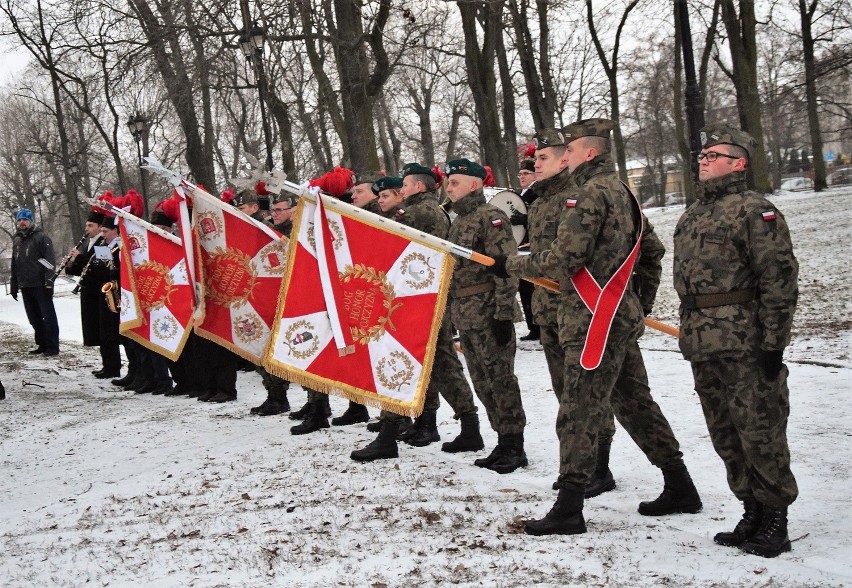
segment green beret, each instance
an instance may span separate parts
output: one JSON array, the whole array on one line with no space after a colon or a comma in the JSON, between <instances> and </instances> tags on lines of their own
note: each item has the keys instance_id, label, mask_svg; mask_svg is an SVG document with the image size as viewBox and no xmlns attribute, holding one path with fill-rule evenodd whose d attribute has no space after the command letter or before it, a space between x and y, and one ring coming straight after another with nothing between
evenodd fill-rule
<instances>
[{"instance_id":1,"label":"green beret","mask_svg":"<svg viewBox=\"0 0 852 588\"><path fill-rule=\"evenodd\" d=\"M700 132L700 136L702 148L708 148L720 144L729 144L738 146L745 150L750 158L757 146L757 142L752 136L745 132L728 125L721 124L705 126Z\"/></svg>"},{"instance_id":2,"label":"green beret","mask_svg":"<svg viewBox=\"0 0 852 588\"><path fill-rule=\"evenodd\" d=\"M366 183L373 184L379 179L384 176L377 172L366 172L368 173L359 174L356 179L354 183L355 185L362 184Z\"/></svg>"},{"instance_id":3,"label":"green beret","mask_svg":"<svg viewBox=\"0 0 852 588\"><path fill-rule=\"evenodd\" d=\"M560 147L565 145L564 135L560 130L552 128L547 128L537 131L533 138L533 142L538 150L548 147L560 146Z\"/></svg>"},{"instance_id":4,"label":"green beret","mask_svg":"<svg viewBox=\"0 0 852 588\"><path fill-rule=\"evenodd\" d=\"M402 179L410 175L429 175L436 181L438 180L437 176L432 169L415 162L404 164L402 171Z\"/></svg>"},{"instance_id":5,"label":"green beret","mask_svg":"<svg viewBox=\"0 0 852 588\"><path fill-rule=\"evenodd\" d=\"M598 137L606 139L610 139L610 132L615 128L616 124L613 120L599 118L592 118L575 122L568 125L562 129L565 139L565 143L567 144L579 138L589 136Z\"/></svg>"},{"instance_id":6,"label":"green beret","mask_svg":"<svg viewBox=\"0 0 852 588\"><path fill-rule=\"evenodd\" d=\"M373 183L371 188L373 193L377 195L384 190L393 189L399 190L403 184L403 180L401 177L389 176L382 176Z\"/></svg>"},{"instance_id":7,"label":"green beret","mask_svg":"<svg viewBox=\"0 0 852 588\"><path fill-rule=\"evenodd\" d=\"M468 159L458 159L447 162L445 172L447 176L458 174L470 176L482 179L484 180L487 174L485 168L479 164Z\"/></svg>"}]
</instances>

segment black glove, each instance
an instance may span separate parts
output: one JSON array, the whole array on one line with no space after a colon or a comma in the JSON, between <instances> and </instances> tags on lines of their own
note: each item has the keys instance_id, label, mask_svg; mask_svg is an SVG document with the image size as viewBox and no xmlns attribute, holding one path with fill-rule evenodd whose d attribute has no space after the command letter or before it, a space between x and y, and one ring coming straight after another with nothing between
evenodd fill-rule
<instances>
[{"instance_id":1,"label":"black glove","mask_svg":"<svg viewBox=\"0 0 852 588\"><path fill-rule=\"evenodd\" d=\"M506 270L506 256L499 255L494 257L494 264L490 266L485 266L486 270L500 278L506 279L510 277Z\"/></svg>"},{"instance_id":2,"label":"black glove","mask_svg":"<svg viewBox=\"0 0 852 588\"><path fill-rule=\"evenodd\" d=\"M18 290L16 289L12 289L10 293L14 300L17 301L18 299Z\"/></svg>"},{"instance_id":3,"label":"black glove","mask_svg":"<svg viewBox=\"0 0 852 588\"><path fill-rule=\"evenodd\" d=\"M528 220L528 215L520 213L514 210L511 215L510 220L511 225L516 226L521 225L526 227Z\"/></svg>"},{"instance_id":4,"label":"black glove","mask_svg":"<svg viewBox=\"0 0 852 588\"><path fill-rule=\"evenodd\" d=\"M514 338L514 330L513 321L506 319L494 319L492 323L492 328L497 344L502 347L508 344Z\"/></svg>"},{"instance_id":5,"label":"black glove","mask_svg":"<svg viewBox=\"0 0 852 588\"><path fill-rule=\"evenodd\" d=\"M758 364L761 370L768 380L772 381L776 380L783 366L783 350L760 350L758 354Z\"/></svg>"}]
</instances>

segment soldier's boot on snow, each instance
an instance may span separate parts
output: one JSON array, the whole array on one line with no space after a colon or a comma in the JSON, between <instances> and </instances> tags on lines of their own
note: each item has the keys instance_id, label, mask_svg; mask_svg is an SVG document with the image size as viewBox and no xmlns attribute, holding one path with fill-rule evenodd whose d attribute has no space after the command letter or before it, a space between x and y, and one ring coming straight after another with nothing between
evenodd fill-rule
<instances>
[{"instance_id":1,"label":"soldier's boot on snow","mask_svg":"<svg viewBox=\"0 0 852 588\"><path fill-rule=\"evenodd\" d=\"M741 545L741 549L747 553L767 558L773 558L784 552L791 551L791 544L787 529L787 507L771 507L763 504L760 528L756 533Z\"/></svg>"},{"instance_id":2,"label":"soldier's boot on snow","mask_svg":"<svg viewBox=\"0 0 852 588\"><path fill-rule=\"evenodd\" d=\"M236 401L237 397L237 393L235 389L231 391L221 391L215 394L208 399L207 402L214 403L220 403L231 402Z\"/></svg>"},{"instance_id":3,"label":"soldier's boot on snow","mask_svg":"<svg viewBox=\"0 0 852 588\"><path fill-rule=\"evenodd\" d=\"M527 534L540 536L558 534L563 535L580 534L586 532L586 526L582 511L584 498L584 488L571 484L562 484L556 501L554 505L543 519L525 521L525 530Z\"/></svg>"},{"instance_id":4,"label":"soldier's boot on snow","mask_svg":"<svg viewBox=\"0 0 852 588\"><path fill-rule=\"evenodd\" d=\"M675 468L662 470L664 478L664 489L658 498L652 501L641 502L638 509L639 514L646 516L657 516L680 513L698 513L702 508L702 503L685 465Z\"/></svg>"},{"instance_id":5,"label":"soldier's boot on snow","mask_svg":"<svg viewBox=\"0 0 852 588\"><path fill-rule=\"evenodd\" d=\"M266 400L260 405L250 409L250 413L260 416L271 416L283 413L289 411L290 407L287 397L286 390L282 391L280 390L270 389Z\"/></svg>"},{"instance_id":6,"label":"soldier's boot on snow","mask_svg":"<svg viewBox=\"0 0 852 588\"><path fill-rule=\"evenodd\" d=\"M1 381L0 383L0 400L2 400L6 398L6 391Z\"/></svg>"},{"instance_id":7,"label":"soldier's boot on snow","mask_svg":"<svg viewBox=\"0 0 852 588\"><path fill-rule=\"evenodd\" d=\"M302 420L306 418L310 412L311 402L306 402L299 410L293 411L288 415L289 419L294 420Z\"/></svg>"},{"instance_id":8,"label":"soldier's boot on snow","mask_svg":"<svg viewBox=\"0 0 852 588\"><path fill-rule=\"evenodd\" d=\"M413 419L412 423L407 426L400 426L397 436L397 441L407 442L411 438L417 434L420 428L423 417L423 413L422 415Z\"/></svg>"},{"instance_id":9,"label":"soldier's boot on snow","mask_svg":"<svg viewBox=\"0 0 852 588\"><path fill-rule=\"evenodd\" d=\"M614 478L608 464L610 455L611 443L599 443L597 451L595 473L590 483L586 486L585 497L587 499L595 497L605 492L615 489L616 485Z\"/></svg>"},{"instance_id":10,"label":"soldier's boot on snow","mask_svg":"<svg viewBox=\"0 0 852 588\"><path fill-rule=\"evenodd\" d=\"M474 414L467 414L460 417L461 432L456 438L449 442L443 444L441 450L450 453L481 451L484 447L484 442L481 436L478 416L475 412Z\"/></svg>"},{"instance_id":11,"label":"soldier's boot on snow","mask_svg":"<svg viewBox=\"0 0 852 588\"><path fill-rule=\"evenodd\" d=\"M352 460L362 462L368 462L383 459L398 458L398 452L397 437L399 429L399 423L395 421L382 421L382 427L377 436L370 444L359 450L352 451L350 456Z\"/></svg>"},{"instance_id":12,"label":"soldier's boot on snow","mask_svg":"<svg viewBox=\"0 0 852 588\"><path fill-rule=\"evenodd\" d=\"M484 467L500 474L506 474L528 465L528 460L524 450L524 438L523 433L515 433L513 434L505 434L502 451L496 460L489 465Z\"/></svg>"},{"instance_id":13,"label":"soldier's boot on snow","mask_svg":"<svg viewBox=\"0 0 852 588\"><path fill-rule=\"evenodd\" d=\"M326 395L324 398L311 403L308 414L300 424L293 426L290 430L292 435L302 435L307 434L330 427L328 420L327 411L328 398Z\"/></svg>"},{"instance_id":14,"label":"soldier's boot on snow","mask_svg":"<svg viewBox=\"0 0 852 588\"><path fill-rule=\"evenodd\" d=\"M751 499L743 501L744 508L744 512L741 519L732 532L719 532L714 537L714 542L720 545L734 547L739 547L746 541L751 538L758 532L762 518L763 506L755 500Z\"/></svg>"},{"instance_id":15,"label":"soldier's boot on snow","mask_svg":"<svg viewBox=\"0 0 852 588\"><path fill-rule=\"evenodd\" d=\"M136 391L141 388L145 385L146 381L137 375L136 375L129 384L125 385L124 388L125 391Z\"/></svg>"},{"instance_id":16,"label":"soldier's boot on snow","mask_svg":"<svg viewBox=\"0 0 852 588\"><path fill-rule=\"evenodd\" d=\"M135 389L134 394L145 394L152 393L156 388L156 384L152 381L147 381L137 388Z\"/></svg>"},{"instance_id":17,"label":"soldier's boot on snow","mask_svg":"<svg viewBox=\"0 0 852 588\"><path fill-rule=\"evenodd\" d=\"M409 445L417 447L423 447L435 442L440 441L440 435L437 428L436 421L436 411L430 410L423 412L419 418L420 423L416 432L405 441Z\"/></svg>"},{"instance_id":18,"label":"soldier's boot on snow","mask_svg":"<svg viewBox=\"0 0 852 588\"><path fill-rule=\"evenodd\" d=\"M331 424L335 426L344 426L369 421L370 416L366 406L360 404L350 400L349 405L345 412L341 415L332 419Z\"/></svg>"},{"instance_id":19,"label":"soldier's boot on snow","mask_svg":"<svg viewBox=\"0 0 852 588\"><path fill-rule=\"evenodd\" d=\"M498 434L498 440L496 445L488 456L474 460L474 465L478 467L486 468L495 462L500 456L506 442L505 435ZM445 447L450 444L444 443Z\"/></svg>"}]
</instances>

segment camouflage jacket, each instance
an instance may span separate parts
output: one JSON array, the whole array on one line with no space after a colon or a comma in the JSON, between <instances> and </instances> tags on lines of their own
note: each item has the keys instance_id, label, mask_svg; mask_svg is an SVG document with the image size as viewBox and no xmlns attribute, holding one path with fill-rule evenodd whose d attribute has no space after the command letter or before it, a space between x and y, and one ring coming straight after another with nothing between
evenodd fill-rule
<instances>
[{"instance_id":1,"label":"camouflage jacket","mask_svg":"<svg viewBox=\"0 0 852 588\"><path fill-rule=\"evenodd\" d=\"M291 219L287 219L282 223L275 225L271 225L273 229L277 231L289 239L290 235L292 231L293 224Z\"/></svg>"},{"instance_id":2,"label":"camouflage jacket","mask_svg":"<svg viewBox=\"0 0 852 588\"><path fill-rule=\"evenodd\" d=\"M720 306L680 310L680 348L686 359L694 361L754 354L758 349L781 350L789 344L791 327L798 296L798 265L785 219L773 204L757 193L747 190L743 173L736 173L701 185L699 199L688 207L678 222L674 235L674 286L680 296L725 293L752 289L756 290L756 299L750 302Z\"/></svg>"},{"instance_id":3,"label":"camouflage jacket","mask_svg":"<svg viewBox=\"0 0 852 588\"><path fill-rule=\"evenodd\" d=\"M405 199L396 210L394 220L418 230L442 239L446 239L448 234L450 224L449 217L439 205L435 193L429 192L412 195Z\"/></svg>"},{"instance_id":4,"label":"camouflage jacket","mask_svg":"<svg viewBox=\"0 0 852 588\"><path fill-rule=\"evenodd\" d=\"M528 211L528 229L527 236L532 254L539 254L549 248L556 237L560 214L570 191L577 189L569 171L565 169L560 173L548 179L537 181L526 192L534 191L536 196ZM557 312L560 295L538 286L534 288L532 299L532 311L535 324L556 327L558 323ZM566 285L570 277L562 274L562 276L548 276Z\"/></svg>"},{"instance_id":5,"label":"camouflage jacket","mask_svg":"<svg viewBox=\"0 0 852 588\"><path fill-rule=\"evenodd\" d=\"M564 276L572 276L584 266L602 287L614 274L632 251L638 232L639 219L634 204L615 175L613 165L608 157L599 157L577 167L571 175L578 187L563 200L556 237L548 249L522 257L509 258L506 267L513 275L545 276L562 281L558 314L559 338L562 345L583 345L591 319L591 314L572 286L566 287ZM628 287L616 312L609 335L609 344L617 344L637 338L643 331L643 315L638 296L633 289Z\"/></svg>"},{"instance_id":6,"label":"camouflage jacket","mask_svg":"<svg viewBox=\"0 0 852 588\"><path fill-rule=\"evenodd\" d=\"M378 215L383 215L377 199L373 199L363 206L362 209Z\"/></svg>"},{"instance_id":7,"label":"camouflage jacket","mask_svg":"<svg viewBox=\"0 0 852 588\"><path fill-rule=\"evenodd\" d=\"M483 265L467 259L460 259L457 263L450 289L452 321L459 330L491 328L492 320L514 320L514 302L518 287L518 278L501 279L488 272ZM458 215L449 229L449 240L462 246L492 257L499 255L507 256L515 253L517 249L508 216L495 206L486 204L484 192L480 189L454 203L453 208Z\"/></svg>"},{"instance_id":8,"label":"camouflage jacket","mask_svg":"<svg viewBox=\"0 0 852 588\"><path fill-rule=\"evenodd\" d=\"M645 217L645 222L639 256L634 266L632 279L634 292L638 295L643 312L646 316L652 312L656 294L660 284L662 271L662 259L665 254L665 247L657 235L653 226Z\"/></svg>"}]
</instances>

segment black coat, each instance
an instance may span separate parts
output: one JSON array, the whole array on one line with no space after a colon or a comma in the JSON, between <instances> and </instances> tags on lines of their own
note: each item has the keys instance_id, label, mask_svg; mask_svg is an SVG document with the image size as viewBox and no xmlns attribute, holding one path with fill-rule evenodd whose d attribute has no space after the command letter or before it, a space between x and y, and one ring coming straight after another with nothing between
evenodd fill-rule
<instances>
[{"instance_id":1,"label":"black coat","mask_svg":"<svg viewBox=\"0 0 852 588\"><path fill-rule=\"evenodd\" d=\"M21 288L44 287L48 279L54 274L39 262L39 258L43 258L55 265L55 256L52 241L38 226L34 225L25 231L18 230L13 239L13 252L11 266L11 291L16 292Z\"/></svg>"},{"instance_id":2,"label":"black coat","mask_svg":"<svg viewBox=\"0 0 852 588\"><path fill-rule=\"evenodd\" d=\"M80 281L80 288L81 320L84 346L97 346L101 345L100 334L100 306L105 306L104 297L101 291L102 282L98 283L99 278L93 273L87 270L85 275ZM69 262L65 269L67 275L80 276L94 255L94 249L88 247L91 239L87 238L80 247L82 252ZM99 235L95 240L94 246L105 245L103 238Z\"/></svg>"},{"instance_id":3,"label":"black coat","mask_svg":"<svg viewBox=\"0 0 852 588\"><path fill-rule=\"evenodd\" d=\"M91 264L87 274L92 276L92 284L99 294L98 305L98 311L99 321L98 326L101 343L119 343L119 314L110 311L104 295L101 291L101 287L106 283L118 279L119 259L118 249L113 254L112 263L96 259Z\"/></svg>"}]
</instances>

